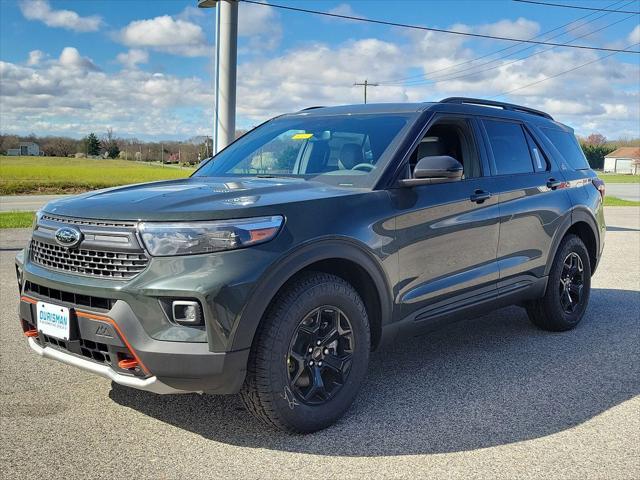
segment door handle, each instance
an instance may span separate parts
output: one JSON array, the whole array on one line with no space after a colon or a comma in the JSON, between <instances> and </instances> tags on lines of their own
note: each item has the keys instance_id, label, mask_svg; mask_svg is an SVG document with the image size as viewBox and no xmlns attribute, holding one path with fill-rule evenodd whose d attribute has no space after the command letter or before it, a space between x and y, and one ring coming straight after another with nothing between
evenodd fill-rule
<instances>
[{"instance_id":1,"label":"door handle","mask_svg":"<svg viewBox=\"0 0 640 480\"><path fill-rule=\"evenodd\" d=\"M480 204L492 197L492 193L481 190L477 190L470 196L470 200L473 202Z\"/></svg>"},{"instance_id":2,"label":"door handle","mask_svg":"<svg viewBox=\"0 0 640 480\"><path fill-rule=\"evenodd\" d=\"M564 183L561 181L559 181L553 178L549 178L546 184L547 188L554 190L561 186Z\"/></svg>"}]
</instances>

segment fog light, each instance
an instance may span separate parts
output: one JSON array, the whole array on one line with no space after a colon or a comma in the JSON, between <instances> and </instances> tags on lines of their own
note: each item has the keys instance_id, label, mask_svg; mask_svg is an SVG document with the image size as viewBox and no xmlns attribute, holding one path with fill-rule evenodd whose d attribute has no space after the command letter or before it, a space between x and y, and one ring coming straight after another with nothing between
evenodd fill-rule
<instances>
[{"instance_id":1,"label":"fog light","mask_svg":"<svg viewBox=\"0 0 640 480\"><path fill-rule=\"evenodd\" d=\"M199 303L196 301L187 301L181 300L172 302L172 308L173 320L177 323L185 325L200 325L202 322L202 312Z\"/></svg>"}]
</instances>

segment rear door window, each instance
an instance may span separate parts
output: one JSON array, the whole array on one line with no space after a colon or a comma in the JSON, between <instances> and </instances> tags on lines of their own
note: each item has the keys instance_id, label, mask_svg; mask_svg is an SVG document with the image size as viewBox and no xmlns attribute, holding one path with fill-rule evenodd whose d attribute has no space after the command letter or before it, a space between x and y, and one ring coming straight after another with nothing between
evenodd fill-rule
<instances>
[{"instance_id":1,"label":"rear door window","mask_svg":"<svg viewBox=\"0 0 640 480\"><path fill-rule=\"evenodd\" d=\"M575 137L572 133L557 129L542 127L540 129L560 153L564 161L572 168L577 170L590 168L585 156Z\"/></svg>"},{"instance_id":2,"label":"rear door window","mask_svg":"<svg viewBox=\"0 0 640 480\"><path fill-rule=\"evenodd\" d=\"M484 119L483 122L493 154L497 175L506 175L528 173L532 173L534 170L531 156L528 144L522 126L518 123L495 120L490 120Z\"/></svg>"}]
</instances>

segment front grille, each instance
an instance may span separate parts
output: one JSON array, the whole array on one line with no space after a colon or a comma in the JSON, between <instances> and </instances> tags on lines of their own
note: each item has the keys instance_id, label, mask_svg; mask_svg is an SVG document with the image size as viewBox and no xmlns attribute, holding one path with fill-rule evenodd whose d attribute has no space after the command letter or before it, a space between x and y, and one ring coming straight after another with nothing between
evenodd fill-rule
<instances>
[{"instance_id":1,"label":"front grille","mask_svg":"<svg viewBox=\"0 0 640 480\"><path fill-rule=\"evenodd\" d=\"M39 299L50 300L61 302L75 306L82 306L93 309L109 311L115 302L115 300L111 299L79 294L60 290L39 285L26 280L24 288L25 293L35 294L34 296Z\"/></svg>"},{"instance_id":2,"label":"front grille","mask_svg":"<svg viewBox=\"0 0 640 480\"><path fill-rule=\"evenodd\" d=\"M59 216L44 213L40 218L43 220L67 224L103 227L135 227L137 222L121 221L108 221L104 220L82 219Z\"/></svg>"},{"instance_id":3,"label":"front grille","mask_svg":"<svg viewBox=\"0 0 640 480\"><path fill-rule=\"evenodd\" d=\"M71 249L35 240L32 240L30 250L31 260L36 264L52 269L78 274L119 279L128 279L134 277L146 268L149 260L147 256L142 253L137 253L80 249Z\"/></svg>"}]
</instances>

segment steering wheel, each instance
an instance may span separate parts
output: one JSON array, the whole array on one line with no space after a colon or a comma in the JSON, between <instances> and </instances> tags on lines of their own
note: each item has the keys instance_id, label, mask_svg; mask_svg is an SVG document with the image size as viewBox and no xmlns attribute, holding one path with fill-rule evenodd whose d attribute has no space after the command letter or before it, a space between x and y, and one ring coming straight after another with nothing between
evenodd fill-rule
<instances>
[{"instance_id":1,"label":"steering wheel","mask_svg":"<svg viewBox=\"0 0 640 480\"><path fill-rule=\"evenodd\" d=\"M369 173L370 172L374 169L375 169L375 166L373 164L369 163L359 163L351 168L351 170L362 170L367 169Z\"/></svg>"}]
</instances>

